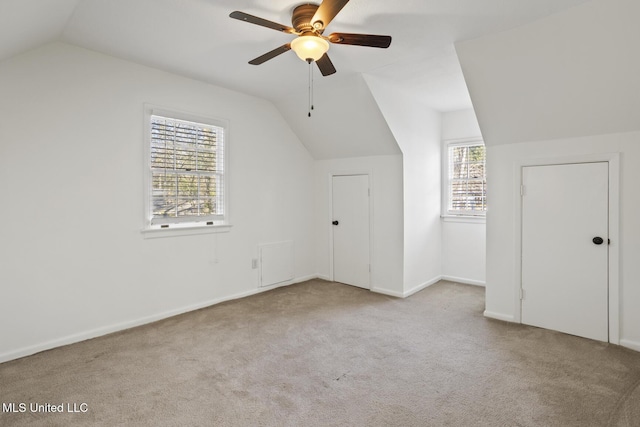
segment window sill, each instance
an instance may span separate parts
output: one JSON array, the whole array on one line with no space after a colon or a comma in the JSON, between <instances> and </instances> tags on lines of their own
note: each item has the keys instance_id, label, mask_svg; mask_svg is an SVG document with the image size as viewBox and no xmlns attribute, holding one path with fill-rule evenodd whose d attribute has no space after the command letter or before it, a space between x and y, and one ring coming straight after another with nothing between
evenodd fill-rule
<instances>
[{"instance_id":1,"label":"window sill","mask_svg":"<svg viewBox=\"0 0 640 427\"><path fill-rule=\"evenodd\" d=\"M151 228L140 230L145 239L155 238L174 237L185 236L229 232L232 226L229 224L217 224L215 225L203 225L181 226L176 226L168 228Z\"/></svg>"},{"instance_id":2,"label":"window sill","mask_svg":"<svg viewBox=\"0 0 640 427\"><path fill-rule=\"evenodd\" d=\"M440 215L443 222L471 223L486 224L486 216L482 216L460 215Z\"/></svg>"}]
</instances>

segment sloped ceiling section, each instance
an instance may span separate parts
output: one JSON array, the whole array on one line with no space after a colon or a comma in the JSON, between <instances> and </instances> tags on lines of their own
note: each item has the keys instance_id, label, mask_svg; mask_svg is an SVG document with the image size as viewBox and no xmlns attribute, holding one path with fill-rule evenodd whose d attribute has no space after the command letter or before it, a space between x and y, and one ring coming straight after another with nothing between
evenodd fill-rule
<instances>
[{"instance_id":1,"label":"sloped ceiling section","mask_svg":"<svg viewBox=\"0 0 640 427\"><path fill-rule=\"evenodd\" d=\"M314 86L314 108L308 118L308 102L309 98L307 88L302 86L296 95L276 103L278 109L314 158L321 159L400 154L400 150L387 123L361 74L350 74L343 76L337 76L322 80Z\"/></svg>"},{"instance_id":2,"label":"sloped ceiling section","mask_svg":"<svg viewBox=\"0 0 640 427\"><path fill-rule=\"evenodd\" d=\"M636 0L595 0L518 28L501 33L456 44L459 58L486 144L491 145L636 131L640 130L640 28L637 21L640 14L640 2Z\"/></svg>"},{"instance_id":3,"label":"sloped ceiling section","mask_svg":"<svg viewBox=\"0 0 640 427\"><path fill-rule=\"evenodd\" d=\"M75 8L80 0L59 0L53 1L31 0L0 0L0 61L15 55L49 42L60 37Z\"/></svg>"},{"instance_id":4,"label":"sloped ceiling section","mask_svg":"<svg viewBox=\"0 0 640 427\"><path fill-rule=\"evenodd\" d=\"M394 38L390 49L376 49L357 46L332 45L329 53L338 73L332 76L316 78L316 111L311 121L306 117L307 65L290 51L259 66L248 65L248 61L292 40L291 35L228 18L231 11L238 10L284 24L290 24L291 11L302 2L294 0L0 0L0 61L43 44L60 41L265 99L276 104L300 138L317 158L391 154L398 152L398 148L361 76L365 74L393 81L399 95L414 97L433 110L446 111L470 108L470 101L458 61L452 47L456 40L470 39L514 27L582 3L589 0L407 0L398 3L385 0L350 0L330 24L326 32L388 34Z\"/></svg>"},{"instance_id":5,"label":"sloped ceiling section","mask_svg":"<svg viewBox=\"0 0 640 427\"><path fill-rule=\"evenodd\" d=\"M456 111L470 108L471 103L453 43L449 43L445 46L415 55L397 62L375 70L369 74L386 80L395 87L394 91L401 99L406 97L427 107L442 112ZM429 70L427 79L425 77L425 70Z\"/></svg>"},{"instance_id":6,"label":"sloped ceiling section","mask_svg":"<svg viewBox=\"0 0 640 427\"><path fill-rule=\"evenodd\" d=\"M292 40L292 35L228 18L231 11L238 10L289 26L292 10L302 1L290 0L81 0L70 19L61 21L64 26L62 41L268 99L273 102L298 95L298 87L292 83L305 80L306 64L291 51L258 66L247 65L248 61ZM375 49L356 46L332 45L329 53L339 75L380 72L380 77L389 77L403 83L404 92L433 92L423 97L431 102L430 107L440 111L470 107L469 100L457 62L451 47L456 40L468 39L517 26L585 1L580 0L405 0L397 3L384 0L350 0L327 28L328 32L387 34L394 38L390 49ZM20 2L65 5L72 0L0 0L15 4ZM0 17L0 25L12 19Z\"/></svg>"}]
</instances>

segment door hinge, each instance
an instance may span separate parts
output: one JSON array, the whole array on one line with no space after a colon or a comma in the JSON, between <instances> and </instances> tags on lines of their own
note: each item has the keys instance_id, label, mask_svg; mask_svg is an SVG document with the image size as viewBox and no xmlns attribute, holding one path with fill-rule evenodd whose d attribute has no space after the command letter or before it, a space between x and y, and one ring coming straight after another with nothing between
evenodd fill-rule
<instances>
[{"instance_id":1,"label":"door hinge","mask_svg":"<svg viewBox=\"0 0 640 427\"><path fill-rule=\"evenodd\" d=\"M370 198L370 188L368 188L368 195Z\"/></svg>"},{"instance_id":2,"label":"door hinge","mask_svg":"<svg viewBox=\"0 0 640 427\"><path fill-rule=\"evenodd\" d=\"M524 300L525 298L525 290L522 288L520 288L520 300Z\"/></svg>"},{"instance_id":3,"label":"door hinge","mask_svg":"<svg viewBox=\"0 0 640 427\"><path fill-rule=\"evenodd\" d=\"M520 188L520 194L521 198L523 195L524 197L525 189L524 185L521 185Z\"/></svg>"}]
</instances>

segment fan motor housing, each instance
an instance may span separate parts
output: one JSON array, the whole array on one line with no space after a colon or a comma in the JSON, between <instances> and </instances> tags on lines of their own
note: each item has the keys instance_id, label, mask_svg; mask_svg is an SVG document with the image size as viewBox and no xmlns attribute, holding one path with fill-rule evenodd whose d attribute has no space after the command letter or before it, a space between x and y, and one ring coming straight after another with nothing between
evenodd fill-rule
<instances>
[{"instance_id":1,"label":"fan motor housing","mask_svg":"<svg viewBox=\"0 0 640 427\"><path fill-rule=\"evenodd\" d=\"M292 24L296 31L300 33L305 33L314 31L314 28L311 22L311 20L315 14L319 6L319 5L306 3L298 6L293 10L292 15ZM321 30L317 32L321 32Z\"/></svg>"}]
</instances>

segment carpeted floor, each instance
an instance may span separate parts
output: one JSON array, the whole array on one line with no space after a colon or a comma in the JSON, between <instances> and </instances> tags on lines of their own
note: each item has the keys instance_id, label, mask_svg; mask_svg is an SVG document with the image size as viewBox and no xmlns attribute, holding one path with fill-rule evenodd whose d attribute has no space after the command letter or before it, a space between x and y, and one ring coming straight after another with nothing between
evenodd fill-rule
<instances>
[{"instance_id":1,"label":"carpeted floor","mask_svg":"<svg viewBox=\"0 0 640 427\"><path fill-rule=\"evenodd\" d=\"M0 414L1 426L145 425L154 426L592 426L640 426L640 353L615 346L535 328L483 318L484 288L441 282L403 300L336 283L310 281L204 309L152 324L46 352L0 365L0 401L6 410ZM65 413L31 412L32 404L64 405ZM26 412L7 412L7 403L26 405Z\"/></svg>"}]
</instances>

